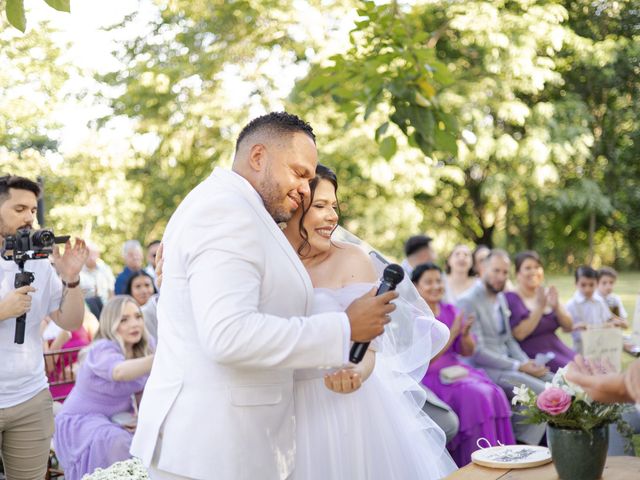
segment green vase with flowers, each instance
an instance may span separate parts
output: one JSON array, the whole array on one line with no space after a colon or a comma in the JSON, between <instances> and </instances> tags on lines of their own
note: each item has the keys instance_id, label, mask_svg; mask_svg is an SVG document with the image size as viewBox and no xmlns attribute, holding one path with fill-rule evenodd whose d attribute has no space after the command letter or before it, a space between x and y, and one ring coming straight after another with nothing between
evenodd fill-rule
<instances>
[{"instance_id":1,"label":"green vase with flowers","mask_svg":"<svg viewBox=\"0 0 640 480\"><path fill-rule=\"evenodd\" d=\"M561 480L596 480L602 477L606 461L609 437L608 432L609 425L616 423L620 432L630 440L630 428L622 419L622 413L626 407L620 404L604 404L594 401L588 397L582 388L567 381L565 377L565 369L559 369L552 380L539 395L524 385L514 388L513 404L523 406L519 413L525 418L524 423L540 424L547 423L547 440L555 468Z\"/></svg>"}]
</instances>

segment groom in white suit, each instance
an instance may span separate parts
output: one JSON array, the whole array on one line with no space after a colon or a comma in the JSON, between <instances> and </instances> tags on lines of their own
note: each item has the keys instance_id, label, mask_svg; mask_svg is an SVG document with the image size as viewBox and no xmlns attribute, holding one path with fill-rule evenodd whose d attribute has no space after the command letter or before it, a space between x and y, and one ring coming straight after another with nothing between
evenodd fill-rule
<instances>
[{"instance_id":1,"label":"groom in white suit","mask_svg":"<svg viewBox=\"0 0 640 480\"><path fill-rule=\"evenodd\" d=\"M248 480L286 479L295 469L295 424L292 388L294 369L345 365L351 341L369 341L381 334L394 306L389 302L397 296L394 292L375 297L373 291L352 303L345 313L328 313L310 316L313 288L304 267L276 223L289 221L294 211L309 197L309 180L314 177L317 157L314 135L310 126L295 116L284 113L272 113L249 122L238 137L232 172L218 168L186 197L171 218L164 235L164 266L162 292L158 306L158 346L151 375L146 385L131 453L144 461L153 479Z\"/></svg>"}]
</instances>

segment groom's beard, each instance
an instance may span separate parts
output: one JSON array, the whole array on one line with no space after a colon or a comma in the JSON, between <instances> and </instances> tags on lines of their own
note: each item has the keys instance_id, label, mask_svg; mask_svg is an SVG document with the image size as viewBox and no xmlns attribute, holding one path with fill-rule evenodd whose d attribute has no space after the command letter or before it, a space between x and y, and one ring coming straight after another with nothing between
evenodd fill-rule
<instances>
[{"instance_id":1,"label":"groom's beard","mask_svg":"<svg viewBox=\"0 0 640 480\"><path fill-rule=\"evenodd\" d=\"M290 210L285 204L287 197L282 198L282 189L278 182L270 176L270 172L267 167L266 177L260 185L260 189L259 193L263 201L267 211L276 223L286 223L291 219L295 211Z\"/></svg>"}]
</instances>

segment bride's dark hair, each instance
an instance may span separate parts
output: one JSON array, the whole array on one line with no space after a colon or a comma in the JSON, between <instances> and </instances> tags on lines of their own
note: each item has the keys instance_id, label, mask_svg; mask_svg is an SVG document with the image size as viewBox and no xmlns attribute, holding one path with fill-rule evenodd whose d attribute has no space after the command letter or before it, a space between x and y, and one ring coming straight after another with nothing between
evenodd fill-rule
<instances>
[{"instance_id":1,"label":"bride's dark hair","mask_svg":"<svg viewBox=\"0 0 640 480\"><path fill-rule=\"evenodd\" d=\"M303 212L299 221L299 229L300 235L303 239L303 242L296 252L301 256L304 256L303 251L310 247L308 239L308 233L303 224L307 212L312 205L316 188L321 180L327 180L333 185L337 199L338 181L335 172L325 165L317 164L314 178L309 183L310 189L310 193L308 205L303 205ZM339 217L340 215L340 207L338 202L337 211Z\"/></svg>"}]
</instances>

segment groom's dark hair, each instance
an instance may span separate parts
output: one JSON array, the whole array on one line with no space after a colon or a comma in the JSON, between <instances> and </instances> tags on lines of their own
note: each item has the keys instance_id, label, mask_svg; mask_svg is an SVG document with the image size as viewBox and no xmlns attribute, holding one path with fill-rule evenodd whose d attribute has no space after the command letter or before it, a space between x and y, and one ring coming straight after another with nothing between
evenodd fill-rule
<instances>
[{"instance_id":1,"label":"groom's dark hair","mask_svg":"<svg viewBox=\"0 0 640 480\"><path fill-rule=\"evenodd\" d=\"M271 112L271 113L255 118L243 128L238 137L236 144L236 153L242 141L249 136L255 133L266 133L278 136L284 134L291 134L299 132L303 133L310 137L315 142L315 137L312 127L306 122L295 115L284 112Z\"/></svg>"}]
</instances>

